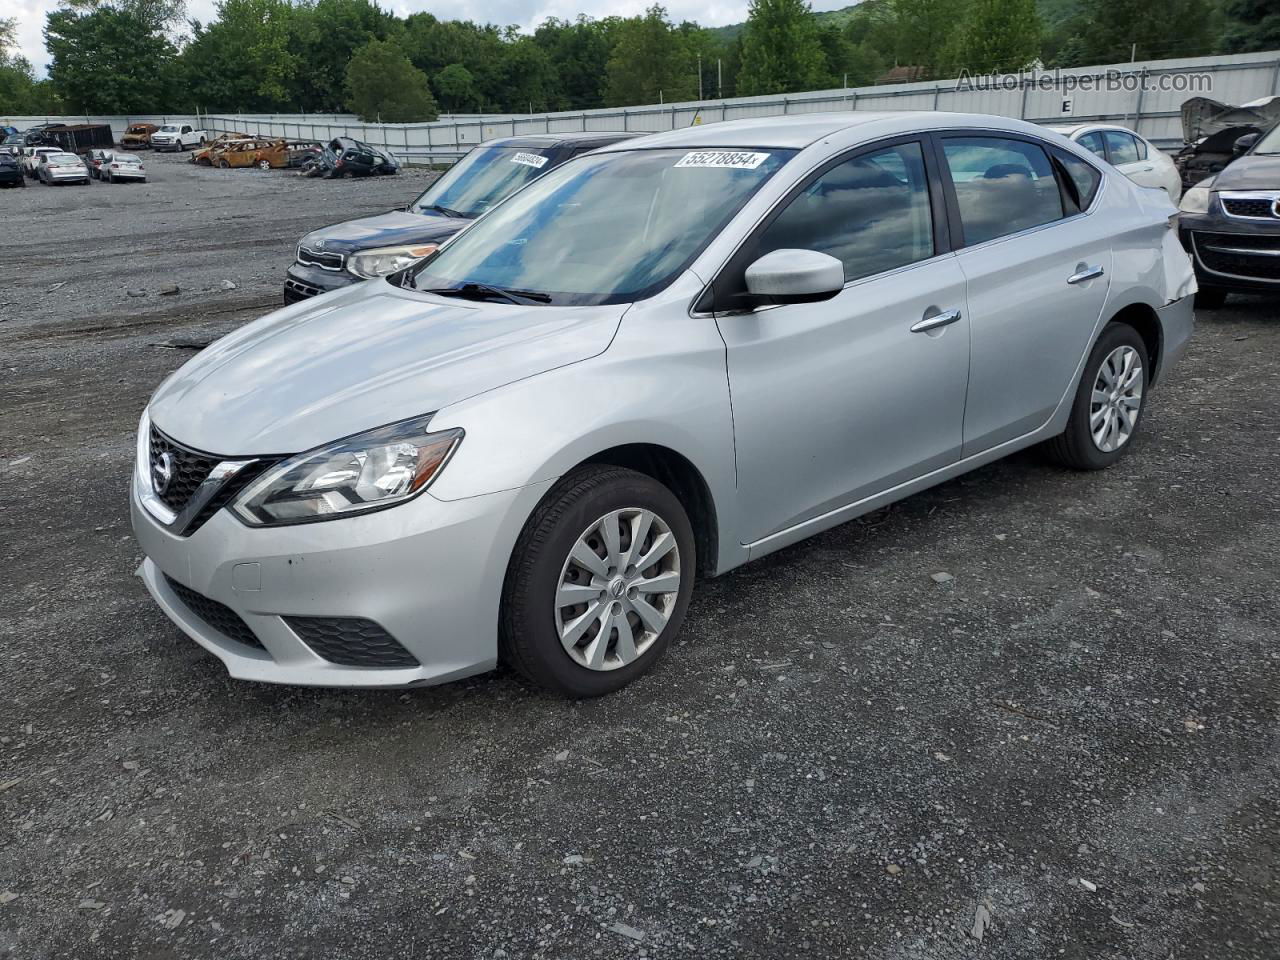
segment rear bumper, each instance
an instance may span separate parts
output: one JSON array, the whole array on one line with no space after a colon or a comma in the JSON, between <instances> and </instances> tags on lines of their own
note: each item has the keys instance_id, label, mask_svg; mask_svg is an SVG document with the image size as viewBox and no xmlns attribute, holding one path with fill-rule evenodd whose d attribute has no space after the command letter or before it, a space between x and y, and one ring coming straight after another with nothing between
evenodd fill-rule
<instances>
[{"instance_id":1,"label":"rear bumper","mask_svg":"<svg viewBox=\"0 0 1280 960\"><path fill-rule=\"evenodd\" d=\"M1194 326L1194 294L1172 302L1156 311L1161 326L1162 340L1161 358L1158 367L1154 373L1153 380L1163 383L1165 376L1178 362L1184 355L1192 337Z\"/></svg>"}]
</instances>

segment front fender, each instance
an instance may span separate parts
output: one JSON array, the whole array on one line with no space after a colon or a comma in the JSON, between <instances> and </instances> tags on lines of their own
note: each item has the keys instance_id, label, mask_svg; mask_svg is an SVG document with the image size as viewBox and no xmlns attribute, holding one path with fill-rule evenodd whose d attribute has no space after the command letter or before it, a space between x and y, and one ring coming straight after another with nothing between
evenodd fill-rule
<instances>
[{"instance_id":1,"label":"front fender","mask_svg":"<svg viewBox=\"0 0 1280 960\"><path fill-rule=\"evenodd\" d=\"M683 456L701 473L715 506L722 552L736 544L736 482L731 409L723 345L713 319L690 317L686 308L702 283L683 278L658 297L630 309L622 320L613 342L603 354L497 388L441 409L432 420L432 429L463 428L466 437L430 492L439 499L454 500L551 481L606 450L634 443L664 447ZM732 557L721 557L718 566L734 565Z\"/></svg>"}]
</instances>

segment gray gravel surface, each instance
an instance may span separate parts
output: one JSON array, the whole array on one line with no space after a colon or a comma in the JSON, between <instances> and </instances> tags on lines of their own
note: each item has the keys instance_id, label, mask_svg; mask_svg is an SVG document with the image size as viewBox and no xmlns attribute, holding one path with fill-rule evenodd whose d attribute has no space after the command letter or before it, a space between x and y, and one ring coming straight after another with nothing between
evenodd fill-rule
<instances>
[{"instance_id":1,"label":"gray gravel surface","mask_svg":"<svg viewBox=\"0 0 1280 960\"><path fill-rule=\"evenodd\" d=\"M31 958L477 957L1273 958L1280 954L1280 604L1277 600L1280 327L1275 301L1241 297L1202 317L1188 358L1154 397L1140 442L1123 463L1103 474L1068 474L1021 454L701 586L679 641L654 674L609 699L571 704L532 692L504 673L408 693L320 691L241 684L165 620L132 573L141 558L129 532L125 496L136 420L151 389L198 345L274 305L293 244L306 229L411 200L421 176L321 183L275 173L203 170L149 155L153 184L0 191L9 229L0 238L0 686L0 956Z\"/></svg>"}]
</instances>

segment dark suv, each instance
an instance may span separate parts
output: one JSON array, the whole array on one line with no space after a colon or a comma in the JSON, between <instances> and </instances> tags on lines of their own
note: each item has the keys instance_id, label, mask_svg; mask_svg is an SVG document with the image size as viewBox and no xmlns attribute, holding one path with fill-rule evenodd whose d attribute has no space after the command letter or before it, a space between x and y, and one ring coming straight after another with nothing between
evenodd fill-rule
<instances>
[{"instance_id":1,"label":"dark suv","mask_svg":"<svg viewBox=\"0 0 1280 960\"><path fill-rule=\"evenodd\" d=\"M627 133L584 133L523 136L491 140L472 149L406 208L325 227L307 234L297 246L295 263L288 269L284 290L285 303L291 303L364 280L395 273L434 251L439 245L485 211L532 180L573 157L635 135Z\"/></svg>"},{"instance_id":2,"label":"dark suv","mask_svg":"<svg viewBox=\"0 0 1280 960\"><path fill-rule=\"evenodd\" d=\"M1236 141L1236 159L1218 173L1203 180L1183 193L1179 218L1181 243L1193 256L1199 289L1197 305L1210 308L1222 305L1229 291L1280 293L1280 124L1263 133L1243 136Z\"/></svg>"}]
</instances>

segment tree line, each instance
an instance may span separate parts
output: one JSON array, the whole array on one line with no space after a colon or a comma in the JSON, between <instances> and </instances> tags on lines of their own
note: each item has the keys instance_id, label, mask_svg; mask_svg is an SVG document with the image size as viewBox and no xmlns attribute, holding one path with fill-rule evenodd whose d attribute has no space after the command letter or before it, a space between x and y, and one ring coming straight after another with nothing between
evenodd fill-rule
<instances>
[{"instance_id":1,"label":"tree line","mask_svg":"<svg viewBox=\"0 0 1280 960\"><path fill-rule=\"evenodd\" d=\"M66 0L48 15L43 34L51 60L46 78L36 78L30 63L14 52L14 21L0 19L0 114L130 114L176 112L355 112L368 121L403 122L434 119L441 112L540 112L768 94L993 72L1013 72L1036 63L1051 67L1280 48L1280 15L1274 0L1166 0L1156 9L1146 0L866 0L843 10L814 14L805 0L751 0L745 24L711 30L689 21L677 23L656 3L641 16L544 20L531 34L510 26L441 20L426 12L400 17L367 0L219 0L213 23L185 19L183 0Z\"/></svg>"}]
</instances>

